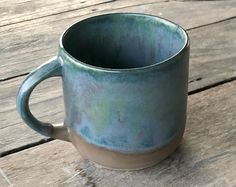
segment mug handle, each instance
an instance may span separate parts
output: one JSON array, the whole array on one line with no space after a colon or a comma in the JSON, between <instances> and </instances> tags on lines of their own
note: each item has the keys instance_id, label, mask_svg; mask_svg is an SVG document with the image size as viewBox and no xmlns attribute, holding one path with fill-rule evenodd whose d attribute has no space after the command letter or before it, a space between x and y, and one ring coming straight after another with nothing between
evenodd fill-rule
<instances>
[{"instance_id":1,"label":"mug handle","mask_svg":"<svg viewBox=\"0 0 236 187\"><path fill-rule=\"evenodd\" d=\"M62 76L61 69L62 71L62 66L58 57L54 57L47 62L43 64L29 74L23 82L18 91L17 96L16 102L17 110L21 117L28 126L32 128L32 129L45 136L54 138L66 141L70 141L69 138L68 131L66 127L62 125L57 125L53 126L52 124L43 122L40 121L33 116L29 108L29 99L32 92L37 85L42 81L48 78L58 76Z\"/></svg>"}]
</instances>

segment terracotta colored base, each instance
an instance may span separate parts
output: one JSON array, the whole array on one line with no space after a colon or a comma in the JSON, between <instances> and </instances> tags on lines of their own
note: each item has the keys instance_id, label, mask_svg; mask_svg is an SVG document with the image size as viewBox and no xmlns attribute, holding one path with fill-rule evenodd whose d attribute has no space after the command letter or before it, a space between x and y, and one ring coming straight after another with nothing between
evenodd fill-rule
<instances>
[{"instance_id":1,"label":"terracotta colored base","mask_svg":"<svg viewBox=\"0 0 236 187\"><path fill-rule=\"evenodd\" d=\"M82 156L90 160L107 168L122 170L134 170L143 169L152 166L156 164L168 156L172 153L173 153L180 143L183 135L183 133L181 133L175 138L165 146L159 149L153 151L142 153L125 153L117 152L98 147L92 144L90 144L86 142L77 134L72 131L69 131L71 141L78 150Z\"/></svg>"}]
</instances>

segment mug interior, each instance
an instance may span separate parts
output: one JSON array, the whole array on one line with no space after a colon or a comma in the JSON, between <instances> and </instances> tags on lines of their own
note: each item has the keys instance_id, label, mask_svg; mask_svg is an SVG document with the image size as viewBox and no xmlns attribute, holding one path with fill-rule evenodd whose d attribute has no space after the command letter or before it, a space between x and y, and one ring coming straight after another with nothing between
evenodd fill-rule
<instances>
[{"instance_id":1,"label":"mug interior","mask_svg":"<svg viewBox=\"0 0 236 187\"><path fill-rule=\"evenodd\" d=\"M137 14L124 14L108 14L89 18L75 24L65 32L62 38L62 46L67 53L79 61L93 66L105 68L118 69L138 68L160 63L176 55L183 49L187 42L187 36L185 31L177 25L164 19L152 16Z\"/></svg>"}]
</instances>

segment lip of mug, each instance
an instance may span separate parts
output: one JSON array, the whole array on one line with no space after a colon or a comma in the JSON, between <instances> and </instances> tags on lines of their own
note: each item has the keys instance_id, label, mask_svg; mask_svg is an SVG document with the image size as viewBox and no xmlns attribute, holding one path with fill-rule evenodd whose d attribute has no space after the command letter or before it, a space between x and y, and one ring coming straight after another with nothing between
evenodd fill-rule
<instances>
[{"instance_id":1,"label":"lip of mug","mask_svg":"<svg viewBox=\"0 0 236 187\"><path fill-rule=\"evenodd\" d=\"M179 25L165 18L148 14L136 13L109 13L107 14L103 14L87 18L72 24L61 34L59 41L59 48L65 55L67 59L74 64L78 66L81 66L85 68L95 70L93 71L108 72L113 73L138 72L152 69L156 68L160 68L165 65L175 60L185 49L189 47L190 43L189 42L189 37L185 29ZM92 18L96 18L105 16L109 16L112 15L128 15L141 16L148 17L152 19L155 19L164 21L172 24L182 31L183 35L184 33L185 42L183 46L177 53L162 61L146 66L134 68L115 69L113 68L105 68L88 64L81 61L75 58L68 52L65 49L62 41L67 32L71 29L70 28L79 23L87 20Z\"/></svg>"}]
</instances>

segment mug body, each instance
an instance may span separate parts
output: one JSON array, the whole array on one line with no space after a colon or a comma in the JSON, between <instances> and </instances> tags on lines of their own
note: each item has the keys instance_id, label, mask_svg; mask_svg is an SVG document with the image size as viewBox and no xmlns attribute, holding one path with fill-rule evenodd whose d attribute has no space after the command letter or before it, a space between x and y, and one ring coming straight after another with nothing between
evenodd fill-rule
<instances>
[{"instance_id":1,"label":"mug body","mask_svg":"<svg viewBox=\"0 0 236 187\"><path fill-rule=\"evenodd\" d=\"M71 141L84 157L105 166L120 169L136 169L148 167L160 161L174 151L179 144L184 131L186 119L187 94L188 78L189 45L187 33L179 26L162 18L146 15L125 13L123 14L110 14L98 16L84 20L73 25L61 36L59 55L62 63L62 70L65 111L65 117L64 124L68 129Z\"/></svg>"}]
</instances>

